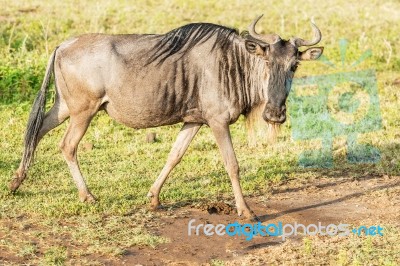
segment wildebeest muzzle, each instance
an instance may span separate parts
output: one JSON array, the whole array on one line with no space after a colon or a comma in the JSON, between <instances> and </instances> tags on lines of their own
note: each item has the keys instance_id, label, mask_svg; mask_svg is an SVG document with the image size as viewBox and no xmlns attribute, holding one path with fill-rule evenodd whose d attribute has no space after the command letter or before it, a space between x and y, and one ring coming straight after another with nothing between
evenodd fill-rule
<instances>
[{"instance_id":1,"label":"wildebeest muzzle","mask_svg":"<svg viewBox=\"0 0 400 266\"><path fill-rule=\"evenodd\" d=\"M286 105L284 104L280 106L275 106L267 103L263 113L263 118L266 122L274 124L281 124L285 122L286 118Z\"/></svg>"}]
</instances>

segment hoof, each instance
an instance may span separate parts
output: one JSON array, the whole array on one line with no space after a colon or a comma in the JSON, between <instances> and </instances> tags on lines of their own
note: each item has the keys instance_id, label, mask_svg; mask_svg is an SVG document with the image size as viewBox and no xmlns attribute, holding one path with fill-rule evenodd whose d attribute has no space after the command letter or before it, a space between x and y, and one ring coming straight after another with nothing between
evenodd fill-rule
<instances>
[{"instance_id":1,"label":"hoof","mask_svg":"<svg viewBox=\"0 0 400 266\"><path fill-rule=\"evenodd\" d=\"M15 193L21 184L23 182L18 178L16 177L12 180L11 181L9 187L11 192L14 193Z\"/></svg>"},{"instance_id":2,"label":"hoof","mask_svg":"<svg viewBox=\"0 0 400 266\"><path fill-rule=\"evenodd\" d=\"M79 197L80 201L83 202L89 203L93 203L97 202L97 199L90 193L83 193L85 194L80 194Z\"/></svg>"},{"instance_id":3,"label":"hoof","mask_svg":"<svg viewBox=\"0 0 400 266\"><path fill-rule=\"evenodd\" d=\"M147 195L147 196L150 200L150 210L154 210L152 211L163 209L163 208L159 201L158 195L156 196L151 192L150 191Z\"/></svg>"},{"instance_id":4,"label":"hoof","mask_svg":"<svg viewBox=\"0 0 400 266\"><path fill-rule=\"evenodd\" d=\"M242 211L238 210L238 215L249 221L254 222L261 222L261 220L253 211L249 209L246 209Z\"/></svg>"},{"instance_id":5,"label":"hoof","mask_svg":"<svg viewBox=\"0 0 400 266\"><path fill-rule=\"evenodd\" d=\"M165 208L163 205L159 204L155 206L151 205L150 204L150 209L151 211L155 211L164 210Z\"/></svg>"},{"instance_id":6,"label":"hoof","mask_svg":"<svg viewBox=\"0 0 400 266\"><path fill-rule=\"evenodd\" d=\"M22 183L26 176L24 175L22 175L22 176L17 173L16 173L11 181L9 185L9 188L12 193L15 193L16 191Z\"/></svg>"},{"instance_id":7,"label":"hoof","mask_svg":"<svg viewBox=\"0 0 400 266\"><path fill-rule=\"evenodd\" d=\"M154 210L153 211L164 209L163 205L161 205L158 199L152 198L151 201L150 206L150 210Z\"/></svg>"},{"instance_id":8,"label":"hoof","mask_svg":"<svg viewBox=\"0 0 400 266\"><path fill-rule=\"evenodd\" d=\"M19 187L21 183L22 182L20 182L16 179L15 179L11 181L9 187L9 188L11 192L11 193L15 193L16 191Z\"/></svg>"}]
</instances>

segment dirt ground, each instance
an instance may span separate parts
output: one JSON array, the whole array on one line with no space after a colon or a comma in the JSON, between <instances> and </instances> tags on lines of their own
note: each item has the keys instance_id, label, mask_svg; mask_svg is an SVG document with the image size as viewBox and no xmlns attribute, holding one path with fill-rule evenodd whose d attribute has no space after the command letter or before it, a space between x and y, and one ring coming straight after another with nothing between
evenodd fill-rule
<instances>
[{"instance_id":1,"label":"dirt ground","mask_svg":"<svg viewBox=\"0 0 400 266\"><path fill-rule=\"evenodd\" d=\"M318 224L320 221L323 225L344 223L369 226L381 224L389 224L400 227L400 177L376 176L367 176L359 179L352 178L320 179L300 184L295 180L286 184L273 188L270 195L248 198L249 205L258 215L264 224L281 222L286 223ZM123 263L130 265L134 264L143 265L158 265L162 264L185 265L207 264L214 260L218 260L234 262L249 254L266 253L273 248L284 244L280 237L266 237L256 236L250 241L246 241L244 236L205 236L204 234L188 236L188 222L192 219L196 219L195 225L202 223L223 224L238 221L242 224L246 222L239 219L234 210L225 203L210 203L200 206L188 206L160 212L159 220L148 226L149 231L170 238L170 243L162 244L153 249L148 247L138 247L131 250L122 258ZM291 236L290 242L302 241L300 236ZM276 256L274 252L270 252L270 256Z\"/></svg>"},{"instance_id":2,"label":"dirt ground","mask_svg":"<svg viewBox=\"0 0 400 266\"><path fill-rule=\"evenodd\" d=\"M117 258L99 257L94 255L92 259L106 265L221 265L215 262L224 261L226 265L263 265L266 261L278 264L287 245L298 246L303 245L302 236L290 236L285 242L280 237L264 236L255 236L251 241L246 241L244 236L205 236L204 234L188 236L188 224L191 219L196 219L194 225L202 224L227 224L237 221L242 224L250 221L243 220L237 216L233 201L221 201L182 206L169 206L156 212L153 219L147 223L145 227L150 233L165 237L169 239L168 243L158 245L154 248L147 246L137 246L128 250ZM361 178L348 177L344 178L321 178L313 180L293 180L272 187L267 194L251 197L246 197L251 208L259 217L264 224L281 222L286 223L318 224L320 221L323 225L344 223L356 226L390 225L400 229L400 176L366 176ZM22 258L13 257L9 254L0 254L0 263L7 261L16 264L24 263ZM264 257L263 263L242 262L250 256L255 258Z\"/></svg>"}]
</instances>

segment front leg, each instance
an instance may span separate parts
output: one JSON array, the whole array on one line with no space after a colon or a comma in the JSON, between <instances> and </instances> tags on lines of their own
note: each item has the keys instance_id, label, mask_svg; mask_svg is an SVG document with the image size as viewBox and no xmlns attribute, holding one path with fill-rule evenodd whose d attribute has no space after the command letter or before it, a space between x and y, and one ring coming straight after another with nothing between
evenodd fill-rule
<instances>
[{"instance_id":1,"label":"front leg","mask_svg":"<svg viewBox=\"0 0 400 266\"><path fill-rule=\"evenodd\" d=\"M250 209L246 203L243 196L239 180L239 168L235 153L233 147L229 128L229 124L220 123L210 123L210 127L216 139L217 144L220 150L221 154L223 158L224 164L230 178L232 185L235 198L236 205L239 216L244 216L245 218L258 220L257 216Z\"/></svg>"},{"instance_id":2,"label":"front leg","mask_svg":"<svg viewBox=\"0 0 400 266\"><path fill-rule=\"evenodd\" d=\"M159 197L160 190L167 178L169 174L172 170L180 161L182 157L186 151L190 143L202 125L197 123L184 123L184 124L178 135L169 155L166 163L160 174L150 189L147 195L151 201L151 208L156 209L160 206Z\"/></svg>"}]
</instances>

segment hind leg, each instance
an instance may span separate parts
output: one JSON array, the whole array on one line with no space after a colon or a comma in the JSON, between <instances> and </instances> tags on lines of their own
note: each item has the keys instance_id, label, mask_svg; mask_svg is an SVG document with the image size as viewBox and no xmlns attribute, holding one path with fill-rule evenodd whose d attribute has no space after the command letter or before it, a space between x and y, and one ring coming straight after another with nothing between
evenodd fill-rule
<instances>
[{"instance_id":1,"label":"hind leg","mask_svg":"<svg viewBox=\"0 0 400 266\"><path fill-rule=\"evenodd\" d=\"M38 143L42 137L50 131L65 121L69 117L69 112L65 102L61 100L57 97L54 105L46 114L39 132L38 139ZM21 160L20 165L15 174L14 177L9 186L11 191L14 192L18 189L26 177L26 173L29 167L29 164L24 166ZM37 147L37 143L35 148Z\"/></svg>"},{"instance_id":2,"label":"hind leg","mask_svg":"<svg viewBox=\"0 0 400 266\"><path fill-rule=\"evenodd\" d=\"M90 192L81 173L77 158L77 151L78 145L80 141L83 137L95 113L91 113L86 110L81 112L74 115L71 114L70 123L64 136L60 144L61 149L64 157L67 163L72 176L75 183L78 189L79 193L79 199L83 202L96 202L95 198Z\"/></svg>"},{"instance_id":3,"label":"hind leg","mask_svg":"<svg viewBox=\"0 0 400 266\"><path fill-rule=\"evenodd\" d=\"M69 111L67 105L63 102L58 103L60 104L57 103L52 107L46 115L44 119L43 124L40 129L38 139L39 137L39 141L50 131L65 121L69 116Z\"/></svg>"}]
</instances>

